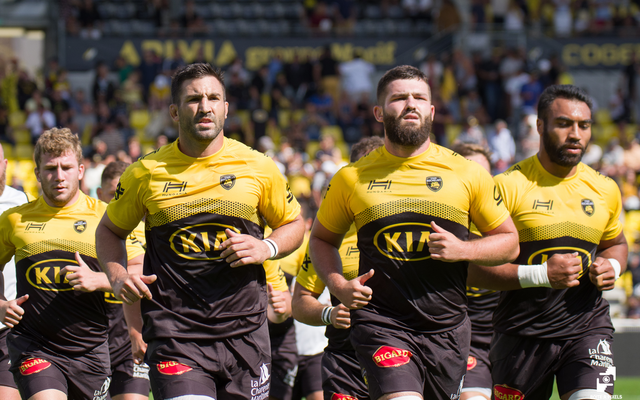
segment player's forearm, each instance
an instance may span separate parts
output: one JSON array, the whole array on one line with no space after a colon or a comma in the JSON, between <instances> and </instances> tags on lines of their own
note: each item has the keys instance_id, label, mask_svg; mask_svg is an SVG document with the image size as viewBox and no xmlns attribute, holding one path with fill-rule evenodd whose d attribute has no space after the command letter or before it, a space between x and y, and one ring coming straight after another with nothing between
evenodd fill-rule
<instances>
[{"instance_id":1,"label":"player's forearm","mask_svg":"<svg viewBox=\"0 0 640 400\"><path fill-rule=\"evenodd\" d=\"M475 264L489 266L496 266L505 264L514 261L519 254L519 238L517 232L507 232L503 233L498 233L467 242L467 261Z\"/></svg>"},{"instance_id":2,"label":"player's forearm","mask_svg":"<svg viewBox=\"0 0 640 400\"><path fill-rule=\"evenodd\" d=\"M95 276L96 282L96 290L99 291L108 292L112 292L112 288L106 273L102 272L98 273L97 272Z\"/></svg>"},{"instance_id":3,"label":"player's forearm","mask_svg":"<svg viewBox=\"0 0 640 400\"><path fill-rule=\"evenodd\" d=\"M506 264L492 267L482 266L470 263L468 269L467 286L495 290L514 290L521 289L521 287L518 276L518 265L512 264Z\"/></svg>"},{"instance_id":4,"label":"player's forearm","mask_svg":"<svg viewBox=\"0 0 640 400\"><path fill-rule=\"evenodd\" d=\"M273 323L277 324L282 323L288 319L292 314L292 298L290 293L287 291L281 293L284 298L284 302L285 308L283 312L276 312L273 306L270 303L267 309L267 318Z\"/></svg>"},{"instance_id":5,"label":"player's forearm","mask_svg":"<svg viewBox=\"0 0 640 400\"><path fill-rule=\"evenodd\" d=\"M325 307L312 293L307 291L300 285L296 284L294 291L292 302L292 311L294 319L305 324L313 326L325 326L321 319L322 312Z\"/></svg>"},{"instance_id":6,"label":"player's forearm","mask_svg":"<svg viewBox=\"0 0 640 400\"><path fill-rule=\"evenodd\" d=\"M126 321L130 337L133 336L141 335L143 326L143 322L141 314L141 302L136 302L130 305L123 303L123 310L125 321Z\"/></svg>"},{"instance_id":7,"label":"player's forearm","mask_svg":"<svg viewBox=\"0 0 640 400\"><path fill-rule=\"evenodd\" d=\"M103 271L105 272L111 287L116 282L126 280L127 272L126 268L127 262L127 255L125 241L114 233L108 228L101 223L96 230L96 250L99 262Z\"/></svg>"},{"instance_id":8,"label":"player's forearm","mask_svg":"<svg viewBox=\"0 0 640 400\"><path fill-rule=\"evenodd\" d=\"M338 292L342 284L346 282L342 270L342 263L339 252L339 249L332 244L325 241L317 237L312 234L309 240L309 253L313 264L319 277L326 285L332 293Z\"/></svg>"},{"instance_id":9,"label":"player's forearm","mask_svg":"<svg viewBox=\"0 0 640 400\"><path fill-rule=\"evenodd\" d=\"M299 248L303 241L304 237L305 226L304 221L299 214L294 221L274 229L270 236L268 238L276 242L278 249L278 255L274 258L278 259L282 258L290 254L294 251Z\"/></svg>"},{"instance_id":10,"label":"player's forearm","mask_svg":"<svg viewBox=\"0 0 640 400\"><path fill-rule=\"evenodd\" d=\"M607 242L608 247L604 248L600 248L596 256L599 257L610 259L612 258L617 260L620 264L621 268L620 273L621 274L625 271L627 267L628 253L628 247L627 242L622 232L618 237L611 241Z\"/></svg>"}]
</instances>

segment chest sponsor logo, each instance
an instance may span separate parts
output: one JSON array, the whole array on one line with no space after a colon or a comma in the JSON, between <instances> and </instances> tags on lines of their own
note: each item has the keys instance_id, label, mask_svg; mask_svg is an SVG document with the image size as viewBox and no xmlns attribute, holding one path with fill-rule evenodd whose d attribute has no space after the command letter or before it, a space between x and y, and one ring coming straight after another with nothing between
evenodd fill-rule
<instances>
[{"instance_id":1,"label":"chest sponsor logo","mask_svg":"<svg viewBox=\"0 0 640 400\"><path fill-rule=\"evenodd\" d=\"M535 199L533 203L533 207L531 207L535 210L538 210L551 211L553 206L553 200L545 201Z\"/></svg>"},{"instance_id":2,"label":"chest sponsor logo","mask_svg":"<svg viewBox=\"0 0 640 400\"><path fill-rule=\"evenodd\" d=\"M224 189L229 190L233 188L236 182L236 176L232 174L228 174L226 175L222 175L220 178L220 184Z\"/></svg>"},{"instance_id":3,"label":"chest sponsor logo","mask_svg":"<svg viewBox=\"0 0 640 400\"><path fill-rule=\"evenodd\" d=\"M439 176L431 176L426 178L426 185L430 190L434 192L438 192L443 186L443 181L441 177Z\"/></svg>"},{"instance_id":4,"label":"chest sponsor logo","mask_svg":"<svg viewBox=\"0 0 640 400\"><path fill-rule=\"evenodd\" d=\"M526 262L530 265L541 264L547 261L554 254L565 254L569 253L578 252L578 257L582 264L583 268L579 276L581 277L588 269L592 262L590 253L584 249L580 248L572 247L551 247L553 248L548 248L537 251L532 254Z\"/></svg>"},{"instance_id":5,"label":"chest sponsor logo","mask_svg":"<svg viewBox=\"0 0 640 400\"><path fill-rule=\"evenodd\" d=\"M104 298L105 302L113 304L122 304L122 301L117 299L117 298L114 293L110 292L104 292Z\"/></svg>"},{"instance_id":6,"label":"chest sponsor logo","mask_svg":"<svg viewBox=\"0 0 640 400\"><path fill-rule=\"evenodd\" d=\"M368 185L367 189L368 193L381 193L391 189L392 181L393 180L371 180Z\"/></svg>"},{"instance_id":7,"label":"chest sponsor logo","mask_svg":"<svg viewBox=\"0 0 640 400\"><path fill-rule=\"evenodd\" d=\"M419 261L429 259L430 255L428 247L429 236L432 231L430 224L420 223L401 223L386 227L378 231L374 237L374 244L381 254L391 259L403 261Z\"/></svg>"},{"instance_id":8,"label":"chest sponsor logo","mask_svg":"<svg viewBox=\"0 0 640 400\"><path fill-rule=\"evenodd\" d=\"M124 194L125 190L122 186L120 182L118 182L114 196L114 198L116 201Z\"/></svg>"},{"instance_id":9,"label":"chest sponsor logo","mask_svg":"<svg viewBox=\"0 0 640 400\"><path fill-rule=\"evenodd\" d=\"M39 358L31 358L26 360L20 365L19 370L22 375L31 375L42 371L50 367L51 363L43 359Z\"/></svg>"},{"instance_id":10,"label":"chest sponsor logo","mask_svg":"<svg viewBox=\"0 0 640 400\"><path fill-rule=\"evenodd\" d=\"M477 363L477 359L475 357L471 356L468 357L467 366L467 370L471 370L476 367Z\"/></svg>"},{"instance_id":11,"label":"chest sponsor logo","mask_svg":"<svg viewBox=\"0 0 640 400\"><path fill-rule=\"evenodd\" d=\"M410 360L413 354L408 350L401 349L389 346L381 346L372 356L374 362L380 367L396 367L407 364Z\"/></svg>"},{"instance_id":12,"label":"chest sponsor logo","mask_svg":"<svg viewBox=\"0 0 640 400\"><path fill-rule=\"evenodd\" d=\"M30 285L41 290L61 292L62 291L69 291L73 290L66 277L66 272L63 277L61 272L66 265L77 265L76 260L60 259L51 259L49 260L45 260L32 264L26 271L26 278Z\"/></svg>"},{"instance_id":13,"label":"chest sponsor logo","mask_svg":"<svg viewBox=\"0 0 640 400\"><path fill-rule=\"evenodd\" d=\"M172 250L179 256L186 259L195 260L220 260L221 244L228 239L224 229L229 229L239 233L241 232L233 226L213 223L206 223L189 226L180 229L173 233L169 240Z\"/></svg>"},{"instance_id":14,"label":"chest sponsor logo","mask_svg":"<svg viewBox=\"0 0 640 400\"><path fill-rule=\"evenodd\" d=\"M524 394L520 391L514 388L512 388L506 385L494 385L493 389L494 393L495 399L500 400L524 400Z\"/></svg>"},{"instance_id":15,"label":"chest sponsor logo","mask_svg":"<svg viewBox=\"0 0 640 400\"><path fill-rule=\"evenodd\" d=\"M589 199L582 199L581 202L581 206L586 215L591 216L594 214L595 210L595 205L593 201Z\"/></svg>"},{"instance_id":16,"label":"chest sponsor logo","mask_svg":"<svg viewBox=\"0 0 640 400\"><path fill-rule=\"evenodd\" d=\"M158 372L165 375L181 375L187 372L192 370L192 368L184 364L180 363L176 361L163 361L157 364Z\"/></svg>"},{"instance_id":17,"label":"chest sponsor logo","mask_svg":"<svg viewBox=\"0 0 640 400\"><path fill-rule=\"evenodd\" d=\"M74 223L74 230L79 233L82 233L86 230L87 226L87 222L84 220L79 220Z\"/></svg>"},{"instance_id":18,"label":"chest sponsor logo","mask_svg":"<svg viewBox=\"0 0 640 400\"><path fill-rule=\"evenodd\" d=\"M331 397L331 400L359 400L355 397L340 393L333 393Z\"/></svg>"},{"instance_id":19,"label":"chest sponsor logo","mask_svg":"<svg viewBox=\"0 0 640 400\"><path fill-rule=\"evenodd\" d=\"M41 223L29 222L25 228L25 232L32 233L34 233L43 232L45 228L46 224L47 223Z\"/></svg>"},{"instance_id":20,"label":"chest sponsor logo","mask_svg":"<svg viewBox=\"0 0 640 400\"><path fill-rule=\"evenodd\" d=\"M187 184L186 180L182 182L176 183L166 182L163 188L162 195L163 196L170 196L182 194L186 191Z\"/></svg>"}]
</instances>

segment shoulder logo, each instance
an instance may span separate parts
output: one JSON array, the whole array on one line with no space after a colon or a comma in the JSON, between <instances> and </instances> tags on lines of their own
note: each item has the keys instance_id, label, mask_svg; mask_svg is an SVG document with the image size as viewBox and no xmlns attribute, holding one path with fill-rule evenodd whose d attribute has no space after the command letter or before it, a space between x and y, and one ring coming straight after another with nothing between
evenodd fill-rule
<instances>
[{"instance_id":1,"label":"shoulder logo","mask_svg":"<svg viewBox=\"0 0 640 400\"><path fill-rule=\"evenodd\" d=\"M224 189L229 190L233 188L236 182L236 176L232 174L228 174L226 175L222 175L220 178L220 184Z\"/></svg>"},{"instance_id":2,"label":"shoulder logo","mask_svg":"<svg viewBox=\"0 0 640 400\"><path fill-rule=\"evenodd\" d=\"M118 182L115 193L114 199L117 200L123 195L125 190L122 187L120 182Z\"/></svg>"},{"instance_id":3,"label":"shoulder logo","mask_svg":"<svg viewBox=\"0 0 640 400\"><path fill-rule=\"evenodd\" d=\"M39 223L29 222L26 227L25 230L25 232L34 231L38 232L42 232L45 229L46 223Z\"/></svg>"},{"instance_id":4,"label":"shoulder logo","mask_svg":"<svg viewBox=\"0 0 640 400\"><path fill-rule=\"evenodd\" d=\"M74 223L74 230L78 233L82 233L86 230L87 224L88 223L84 220L79 220Z\"/></svg>"},{"instance_id":5,"label":"shoulder logo","mask_svg":"<svg viewBox=\"0 0 640 400\"><path fill-rule=\"evenodd\" d=\"M591 216L594 214L595 210L595 205L593 201L589 199L582 199L581 204L582 208L586 215Z\"/></svg>"},{"instance_id":6,"label":"shoulder logo","mask_svg":"<svg viewBox=\"0 0 640 400\"><path fill-rule=\"evenodd\" d=\"M441 189L443 185L443 181L441 177L439 176L431 176L426 178L426 184L429 189L434 192L438 192Z\"/></svg>"}]
</instances>

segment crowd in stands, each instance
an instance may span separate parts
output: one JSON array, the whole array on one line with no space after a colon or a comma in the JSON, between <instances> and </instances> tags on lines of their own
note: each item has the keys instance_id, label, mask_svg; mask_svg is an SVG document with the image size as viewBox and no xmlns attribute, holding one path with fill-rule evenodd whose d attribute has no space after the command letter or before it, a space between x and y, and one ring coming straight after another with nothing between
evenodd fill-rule
<instances>
[{"instance_id":1,"label":"crowd in stands","mask_svg":"<svg viewBox=\"0 0 640 400\"><path fill-rule=\"evenodd\" d=\"M32 77L18 60L0 60L0 139L11 162L7 183L37 195L38 188L32 173L32 145L43 131L54 126L68 127L82 138L86 171L82 189L94 196L103 167L112 160L134 161L142 155L174 140L177 136L177 129L168 112L171 76L184 63L178 51L172 59L161 59L151 51L146 51L139 67L132 67L122 58L96 64L93 83L89 88L73 87L66 70L50 59L39 77ZM229 112L224 128L225 136L240 140L272 157L288 178L292 190L299 200L315 209L330 177L347 161L350 146L362 137L383 135L383 126L373 118L372 108L375 102L376 68L358 54L350 61L340 63L335 60L329 47L317 60L295 59L287 63L276 57L257 71L248 71L239 57L225 68L226 89ZM429 54L418 66L429 78L436 112L432 127L432 139L441 145L450 146L459 141L482 144L492 151L493 173L500 173L514 163L536 153L539 147L539 137L536 127L536 101L542 90L550 84L574 82L557 58L530 61L522 49L505 49L497 49L485 57L481 53L469 55L457 50L450 54ZM625 233L631 245L629 272L621 280L619 315L640 318L640 200L638 192L640 168L640 142L631 105L636 101L635 84L639 63L635 62L623 72L629 86L622 85L609 104L594 104L593 140L583 161L619 183L625 207Z\"/></svg>"}]
</instances>

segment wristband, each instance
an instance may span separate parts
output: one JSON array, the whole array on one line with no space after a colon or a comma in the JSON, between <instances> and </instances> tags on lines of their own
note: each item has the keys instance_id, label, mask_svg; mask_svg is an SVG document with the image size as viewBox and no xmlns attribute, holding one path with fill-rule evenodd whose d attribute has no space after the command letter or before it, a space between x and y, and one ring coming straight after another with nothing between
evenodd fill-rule
<instances>
[{"instance_id":1,"label":"wristband","mask_svg":"<svg viewBox=\"0 0 640 400\"><path fill-rule=\"evenodd\" d=\"M277 245L276 242L271 239L267 239L269 238L263 240L268 246L271 252L271 257L270 255L269 259L274 259L278 254L279 250Z\"/></svg>"},{"instance_id":2,"label":"wristband","mask_svg":"<svg viewBox=\"0 0 640 400\"><path fill-rule=\"evenodd\" d=\"M330 320L331 313L335 307L331 306L327 306L322 310L321 319L322 323L325 325L331 325L331 318Z\"/></svg>"},{"instance_id":3,"label":"wristband","mask_svg":"<svg viewBox=\"0 0 640 400\"><path fill-rule=\"evenodd\" d=\"M621 266L618 260L614 258L610 258L608 259L614 270L615 274L615 280L617 280L620 276L621 270Z\"/></svg>"},{"instance_id":4,"label":"wristband","mask_svg":"<svg viewBox=\"0 0 640 400\"><path fill-rule=\"evenodd\" d=\"M547 264L545 261L543 264L533 265L518 265L518 277L520 284L522 288L539 287L546 287L550 288L552 287L549 281L547 273Z\"/></svg>"}]
</instances>

